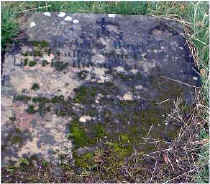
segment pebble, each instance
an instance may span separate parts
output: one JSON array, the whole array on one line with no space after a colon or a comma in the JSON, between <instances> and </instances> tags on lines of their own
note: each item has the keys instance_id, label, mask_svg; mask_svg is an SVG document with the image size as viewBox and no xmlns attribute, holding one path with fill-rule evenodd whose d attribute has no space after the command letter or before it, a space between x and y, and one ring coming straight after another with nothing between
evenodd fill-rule
<instances>
[{"instance_id":1,"label":"pebble","mask_svg":"<svg viewBox=\"0 0 210 184\"><path fill-rule=\"evenodd\" d=\"M64 17L66 14L64 12L60 12L58 15L58 17Z\"/></svg>"},{"instance_id":2,"label":"pebble","mask_svg":"<svg viewBox=\"0 0 210 184\"><path fill-rule=\"evenodd\" d=\"M129 101L133 100L133 97L131 93L129 92L125 94L124 93L123 100Z\"/></svg>"},{"instance_id":3,"label":"pebble","mask_svg":"<svg viewBox=\"0 0 210 184\"><path fill-rule=\"evenodd\" d=\"M37 25L36 24L35 22L31 22L30 25L31 28Z\"/></svg>"},{"instance_id":4,"label":"pebble","mask_svg":"<svg viewBox=\"0 0 210 184\"><path fill-rule=\"evenodd\" d=\"M50 12L44 12L45 17L46 16L49 16L50 18L51 14Z\"/></svg>"},{"instance_id":5,"label":"pebble","mask_svg":"<svg viewBox=\"0 0 210 184\"><path fill-rule=\"evenodd\" d=\"M117 15L115 14L108 14L108 17L113 18Z\"/></svg>"},{"instance_id":6,"label":"pebble","mask_svg":"<svg viewBox=\"0 0 210 184\"><path fill-rule=\"evenodd\" d=\"M197 77L193 77L193 80L198 80L198 78Z\"/></svg>"},{"instance_id":7,"label":"pebble","mask_svg":"<svg viewBox=\"0 0 210 184\"><path fill-rule=\"evenodd\" d=\"M64 20L67 21L72 21L72 17L68 16L67 17L66 16Z\"/></svg>"},{"instance_id":8,"label":"pebble","mask_svg":"<svg viewBox=\"0 0 210 184\"><path fill-rule=\"evenodd\" d=\"M80 21L76 19L74 20L73 21L74 24L78 24L79 22Z\"/></svg>"},{"instance_id":9,"label":"pebble","mask_svg":"<svg viewBox=\"0 0 210 184\"><path fill-rule=\"evenodd\" d=\"M143 86L142 85L138 85L134 87L136 88L135 89L139 90L143 89Z\"/></svg>"},{"instance_id":10,"label":"pebble","mask_svg":"<svg viewBox=\"0 0 210 184\"><path fill-rule=\"evenodd\" d=\"M79 120L79 121L84 123L91 120L92 118L89 116L84 116L86 115L82 116L81 116Z\"/></svg>"}]
</instances>

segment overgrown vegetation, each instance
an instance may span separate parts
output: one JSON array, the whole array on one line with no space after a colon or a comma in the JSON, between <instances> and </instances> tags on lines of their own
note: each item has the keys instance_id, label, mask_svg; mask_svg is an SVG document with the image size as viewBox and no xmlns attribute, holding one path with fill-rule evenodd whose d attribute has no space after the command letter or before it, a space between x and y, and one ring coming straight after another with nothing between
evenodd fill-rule
<instances>
[{"instance_id":1,"label":"overgrown vegetation","mask_svg":"<svg viewBox=\"0 0 210 184\"><path fill-rule=\"evenodd\" d=\"M20 166L4 168L2 172L2 178L4 182L12 182L16 181L21 182L87 182L110 181L107 177L112 177L112 181L145 182L191 182L195 181L201 183L208 183L209 172L208 163L208 141L209 137L208 126L208 105L209 101L208 94L209 82L208 78L209 42L209 18L208 11L209 7L207 2L2 2L2 45L3 51L13 41L18 32L17 16L18 17L24 14L24 10L41 11L61 11L74 13L76 12L89 13L87 12L104 13L137 14L159 16L163 18L176 20L185 26L185 31L189 46L193 55L196 64L199 69L202 81L202 89L197 92L197 103L195 108L191 110L190 118L186 121L177 138L167 149L143 157L140 153L131 157L128 165L122 167L121 163L118 158L113 158L110 150L103 150L99 151L93 155L88 154L76 162L79 164L83 164L90 160L92 165L97 160L97 167L93 166L92 169L105 174L100 175L96 172L84 171L77 175L73 174L70 166L63 165L63 178L55 178L51 172L50 165L43 165L41 161L37 163L41 168L36 167L29 161L22 160ZM79 126L75 124L72 128L73 132L72 136L77 137L81 137L76 139L80 144L84 144L85 134L81 131ZM150 160L156 160L154 167L150 168L146 171L139 167L137 162L144 158L150 164ZM16 100L22 100L28 102L32 98L24 96L15 96ZM83 97L86 93L85 89L75 100L80 101L86 100ZM111 146L116 152L123 148L122 146L115 144ZM100 136L105 135L100 126L97 132ZM129 139L123 134L120 138L126 143ZM34 113L34 109L30 107L28 111ZM141 176L149 176L147 180ZM59 65L58 69L65 67ZM14 141L19 141L17 136ZM43 61L43 66L47 63ZM40 178L40 172L43 177ZM111 159L111 162L106 161ZM38 99L32 99L35 101ZM111 163L111 165L106 164Z\"/></svg>"},{"instance_id":2,"label":"overgrown vegetation","mask_svg":"<svg viewBox=\"0 0 210 184\"><path fill-rule=\"evenodd\" d=\"M5 8L1 13L2 22L1 33L2 31L1 41L2 51L4 52L7 47L14 41L13 39L17 36L19 29L18 30L18 25L15 19L16 17L16 15L14 11L10 8Z\"/></svg>"}]
</instances>

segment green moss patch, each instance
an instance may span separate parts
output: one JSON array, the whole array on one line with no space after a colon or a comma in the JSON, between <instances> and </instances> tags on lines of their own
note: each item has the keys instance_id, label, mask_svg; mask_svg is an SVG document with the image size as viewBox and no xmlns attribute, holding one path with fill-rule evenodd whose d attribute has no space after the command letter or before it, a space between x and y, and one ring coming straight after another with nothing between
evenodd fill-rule
<instances>
[{"instance_id":1,"label":"green moss patch","mask_svg":"<svg viewBox=\"0 0 210 184\"><path fill-rule=\"evenodd\" d=\"M37 111L33 108L36 108L32 105L29 105L26 111L27 113L32 114L36 113Z\"/></svg>"},{"instance_id":2,"label":"green moss patch","mask_svg":"<svg viewBox=\"0 0 210 184\"><path fill-rule=\"evenodd\" d=\"M70 127L70 136L73 140L75 146L78 147L82 147L87 145L88 143L88 137L86 133L84 128L81 126L80 125L78 121L75 120L71 122Z\"/></svg>"},{"instance_id":3,"label":"green moss patch","mask_svg":"<svg viewBox=\"0 0 210 184\"><path fill-rule=\"evenodd\" d=\"M95 164L94 159L94 153L87 153L80 156L79 156L75 153L73 154L75 159L75 163L76 167L78 167L83 169L87 169L89 170L93 168Z\"/></svg>"},{"instance_id":4,"label":"green moss patch","mask_svg":"<svg viewBox=\"0 0 210 184\"><path fill-rule=\"evenodd\" d=\"M49 64L47 60L42 60L42 65L43 67Z\"/></svg>"},{"instance_id":5,"label":"green moss patch","mask_svg":"<svg viewBox=\"0 0 210 184\"><path fill-rule=\"evenodd\" d=\"M47 41L43 40L44 41L31 41L31 44L35 47L41 47L42 48L49 47L49 43Z\"/></svg>"},{"instance_id":6,"label":"green moss patch","mask_svg":"<svg viewBox=\"0 0 210 184\"><path fill-rule=\"evenodd\" d=\"M66 63L61 61L55 61L51 63L51 66L55 68L57 72L58 71L61 71L67 68L69 64L70 63Z\"/></svg>"},{"instance_id":7,"label":"green moss patch","mask_svg":"<svg viewBox=\"0 0 210 184\"><path fill-rule=\"evenodd\" d=\"M74 90L76 94L73 100L76 103L80 103L84 104L93 103L95 99L95 97L97 94L97 88L92 86L90 87L84 86L82 86Z\"/></svg>"},{"instance_id":8,"label":"green moss patch","mask_svg":"<svg viewBox=\"0 0 210 184\"><path fill-rule=\"evenodd\" d=\"M38 63L35 61L30 61L29 64L30 67L32 67L36 65Z\"/></svg>"},{"instance_id":9,"label":"green moss patch","mask_svg":"<svg viewBox=\"0 0 210 184\"><path fill-rule=\"evenodd\" d=\"M15 96L14 97L14 101L21 101L25 103L26 103L31 100L31 97L24 95L17 95Z\"/></svg>"}]
</instances>

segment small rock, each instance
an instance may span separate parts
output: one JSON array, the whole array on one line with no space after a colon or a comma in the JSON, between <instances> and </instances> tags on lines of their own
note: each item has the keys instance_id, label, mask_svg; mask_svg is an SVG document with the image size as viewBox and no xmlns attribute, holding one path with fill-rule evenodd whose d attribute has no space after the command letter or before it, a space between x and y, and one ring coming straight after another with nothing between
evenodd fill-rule
<instances>
[{"instance_id":1,"label":"small rock","mask_svg":"<svg viewBox=\"0 0 210 184\"><path fill-rule=\"evenodd\" d=\"M123 100L129 101L133 100L133 95L129 92L125 94L124 93Z\"/></svg>"},{"instance_id":2,"label":"small rock","mask_svg":"<svg viewBox=\"0 0 210 184\"><path fill-rule=\"evenodd\" d=\"M50 18L51 14L50 12L44 12L45 17L46 16L49 16Z\"/></svg>"},{"instance_id":3,"label":"small rock","mask_svg":"<svg viewBox=\"0 0 210 184\"><path fill-rule=\"evenodd\" d=\"M100 93L96 96L96 98L95 103L99 103L101 98L104 96Z\"/></svg>"},{"instance_id":4,"label":"small rock","mask_svg":"<svg viewBox=\"0 0 210 184\"><path fill-rule=\"evenodd\" d=\"M80 21L76 19L74 20L73 21L74 24L78 24L79 22Z\"/></svg>"},{"instance_id":5,"label":"small rock","mask_svg":"<svg viewBox=\"0 0 210 184\"><path fill-rule=\"evenodd\" d=\"M137 74L138 72L138 70L137 69L132 69L131 71L133 74Z\"/></svg>"},{"instance_id":6,"label":"small rock","mask_svg":"<svg viewBox=\"0 0 210 184\"><path fill-rule=\"evenodd\" d=\"M138 85L134 87L136 88L135 89L139 90L143 89L143 86L142 85Z\"/></svg>"},{"instance_id":7,"label":"small rock","mask_svg":"<svg viewBox=\"0 0 210 184\"><path fill-rule=\"evenodd\" d=\"M119 66L114 68L117 72L125 72L124 68L122 66Z\"/></svg>"},{"instance_id":8,"label":"small rock","mask_svg":"<svg viewBox=\"0 0 210 184\"><path fill-rule=\"evenodd\" d=\"M115 14L108 14L108 17L113 18L117 15Z\"/></svg>"},{"instance_id":9,"label":"small rock","mask_svg":"<svg viewBox=\"0 0 210 184\"><path fill-rule=\"evenodd\" d=\"M198 80L198 78L197 77L193 77L193 80Z\"/></svg>"},{"instance_id":10,"label":"small rock","mask_svg":"<svg viewBox=\"0 0 210 184\"><path fill-rule=\"evenodd\" d=\"M68 16L67 17L66 16L64 20L67 21L72 21L72 17Z\"/></svg>"},{"instance_id":11,"label":"small rock","mask_svg":"<svg viewBox=\"0 0 210 184\"><path fill-rule=\"evenodd\" d=\"M60 12L58 15L58 17L64 17L66 14L64 12Z\"/></svg>"},{"instance_id":12,"label":"small rock","mask_svg":"<svg viewBox=\"0 0 210 184\"><path fill-rule=\"evenodd\" d=\"M36 24L35 22L31 22L30 25L31 28L37 25Z\"/></svg>"},{"instance_id":13,"label":"small rock","mask_svg":"<svg viewBox=\"0 0 210 184\"><path fill-rule=\"evenodd\" d=\"M79 120L79 121L84 123L91 120L92 118L89 116L81 116Z\"/></svg>"}]
</instances>

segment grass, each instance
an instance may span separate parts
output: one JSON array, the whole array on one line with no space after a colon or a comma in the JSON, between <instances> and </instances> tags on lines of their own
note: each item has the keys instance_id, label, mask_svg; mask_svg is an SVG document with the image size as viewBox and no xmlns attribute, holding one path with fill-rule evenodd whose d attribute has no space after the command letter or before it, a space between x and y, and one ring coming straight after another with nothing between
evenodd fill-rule
<instances>
[{"instance_id":1,"label":"grass","mask_svg":"<svg viewBox=\"0 0 210 184\"><path fill-rule=\"evenodd\" d=\"M17 18L23 15L25 10L30 10L35 12L40 11L62 11L72 13L80 12L83 13L105 13L126 14L133 15L138 14L145 15L160 16L164 18L176 20L185 25L185 33L196 64L200 72L202 83L202 88L198 91L197 99L198 97L197 111L195 111L193 115L194 119L199 119L198 122L202 127L200 132L196 132L201 142L209 139L208 130L208 119L208 106L209 100L208 96L209 82L208 78L209 42L209 21L208 8L209 10L208 2L50 2L44 1L46 2L2 2L2 47L3 51L14 41L19 31L18 29ZM204 144L201 144L197 162L196 163L196 171L192 176L196 182L203 183L208 183L208 165L206 164L208 160L208 142Z\"/></svg>"},{"instance_id":2,"label":"grass","mask_svg":"<svg viewBox=\"0 0 210 184\"><path fill-rule=\"evenodd\" d=\"M3 11L2 11L1 15L2 19L2 33L1 42L2 50L4 51L8 45L12 43L14 37L15 38L17 36L18 32L18 25L15 20L15 15L11 8L7 8Z\"/></svg>"}]
</instances>

